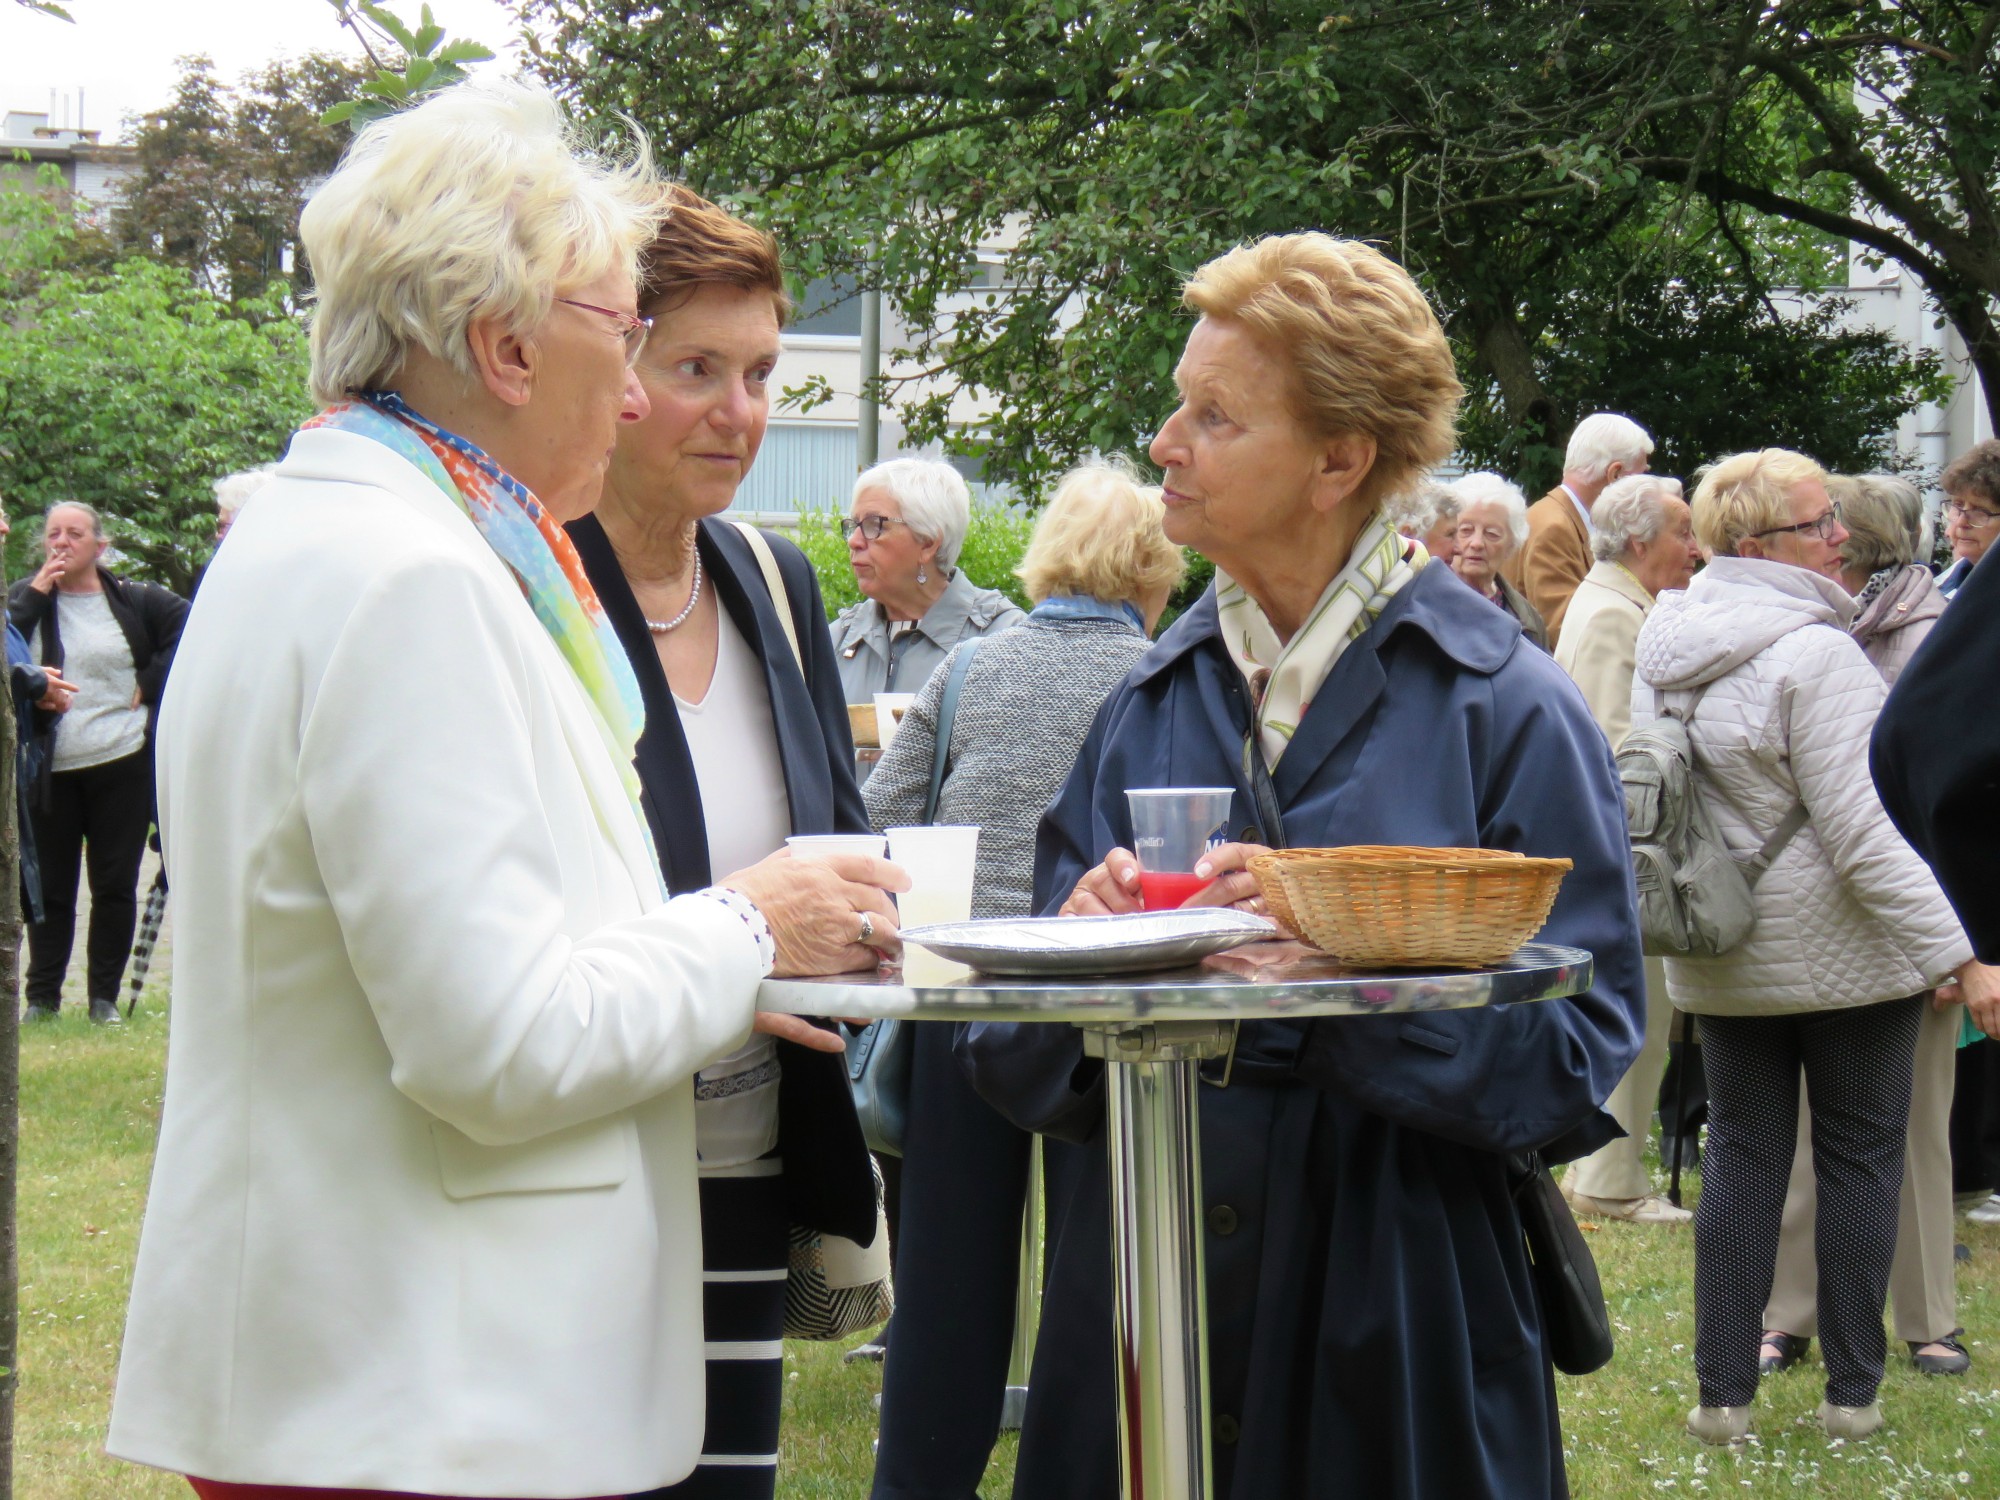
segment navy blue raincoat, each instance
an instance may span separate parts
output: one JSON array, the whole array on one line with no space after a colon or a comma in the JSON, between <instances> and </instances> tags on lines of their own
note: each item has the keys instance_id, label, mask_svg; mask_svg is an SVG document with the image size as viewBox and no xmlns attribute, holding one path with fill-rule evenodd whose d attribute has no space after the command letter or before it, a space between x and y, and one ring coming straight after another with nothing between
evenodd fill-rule
<instances>
[{"instance_id":1,"label":"navy blue raincoat","mask_svg":"<svg viewBox=\"0 0 2000 1500\"><path fill-rule=\"evenodd\" d=\"M1438 566L1423 569L1333 668L1272 775L1283 830L1261 828L1243 768L1251 705L1219 636L1213 590L1176 624L1108 701L1038 836L1037 907L1052 911L1112 846L1131 847L1126 788L1234 785L1231 838L1298 847L1374 843L1505 848L1575 861L1542 937L1595 954L1595 986L1578 998L1475 1011L1245 1024L1227 1086L1203 1087L1200 1099L1217 1496L1235 1500L1346 1496L1377 1500L1521 1500L1566 1494L1553 1378L1503 1153L1539 1146L1550 1160L1570 1160L1618 1133L1600 1107L1641 1046L1644 976L1622 803L1609 749L1569 678L1508 618ZM958 1051L982 1093L1022 1126L1090 1142L1055 1239L1015 1490L1016 1500L1108 1500L1117 1493L1102 1075L1069 1027L985 1024L963 1030Z\"/></svg>"}]
</instances>

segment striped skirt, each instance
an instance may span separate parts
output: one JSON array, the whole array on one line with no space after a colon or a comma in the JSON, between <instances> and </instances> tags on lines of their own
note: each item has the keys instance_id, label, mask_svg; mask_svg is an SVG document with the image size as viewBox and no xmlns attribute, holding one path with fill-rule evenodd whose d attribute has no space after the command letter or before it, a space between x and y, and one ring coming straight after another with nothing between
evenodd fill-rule
<instances>
[{"instance_id":1,"label":"striped skirt","mask_svg":"<svg viewBox=\"0 0 2000 1500\"><path fill-rule=\"evenodd\" d=\"M633 1500L772 1500L775 1492L779 1424L783 1390L782 1336L788 1251L788 1224L780 1159L768 1157L701 1177L699 1185L703 1253L706 1415L702 1455L694 1472L679 1484L650 1492Z\"/></svg>"}]
</instances>

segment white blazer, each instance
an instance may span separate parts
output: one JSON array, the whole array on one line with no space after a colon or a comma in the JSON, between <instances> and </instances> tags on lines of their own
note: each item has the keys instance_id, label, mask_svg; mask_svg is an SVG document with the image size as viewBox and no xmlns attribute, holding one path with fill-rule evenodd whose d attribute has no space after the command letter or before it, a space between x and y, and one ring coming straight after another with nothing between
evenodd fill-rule
<instances>
[{"instance_id":1,"label":"white blazer","mask_svg":"<svg viewBox=\"0 0 2000 1500\"><path fill-rule=\"evenodd\" d=\"M691 1074L745 1038L762 969L750 928L719 901L694 895L663 903L650 850L578 683L506 570L461 512L406 460L356 434L311 430L296 437L276 479L241 516L209 572L177 657L158 730L161 822L177 911L171 1039L164 1111L108 1443L113 1455L214 1480L474 1496L565 1497L625 1494L677 1481L695 1464L703 1425L701 1290Z\"/></svg>"}]
</instances>

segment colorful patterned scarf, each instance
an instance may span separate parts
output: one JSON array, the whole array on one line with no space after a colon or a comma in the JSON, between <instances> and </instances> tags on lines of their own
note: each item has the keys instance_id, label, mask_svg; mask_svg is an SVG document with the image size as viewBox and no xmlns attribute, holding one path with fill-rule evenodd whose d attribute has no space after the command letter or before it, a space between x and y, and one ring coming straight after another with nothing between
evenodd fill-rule
<instances>
[{"instance_id":1,"label":"colorful patterned scarf","mask_svg":"<svg viewBox=\"0 0 2000 1500\"><path fill-rule=\"evenodd\" d=\"M1219 624L1227 651L1248 682L1256 708L1258 736L1268 766L1274 769L1319 689L1344 651L1372 625L1389 602L1430 559L1422 546L1397 535L1378 512L1364 527L1347 562L1323 592L1303 626L1282 642L1261 609L1243 587L1218 568L1216 578Z\"/></svg>"},{"instance_id":2,"label":"colorful patterned scarf","mask_svg":"<svg viewBox=\"0 0 2000 1500\"><path fill-rule=\"evenodd\" d=\"M415 466L461 509L515 577L527 601L583 687L595 721L637 810L641 789L634 762L635 747L644 725L644 704L632 667L569 538L534 495L474 444L429 422L393 392L368 392L355 401L339 403L309 420L304 427L348 432L378 441Z\"/></svg>"}]
</instances>

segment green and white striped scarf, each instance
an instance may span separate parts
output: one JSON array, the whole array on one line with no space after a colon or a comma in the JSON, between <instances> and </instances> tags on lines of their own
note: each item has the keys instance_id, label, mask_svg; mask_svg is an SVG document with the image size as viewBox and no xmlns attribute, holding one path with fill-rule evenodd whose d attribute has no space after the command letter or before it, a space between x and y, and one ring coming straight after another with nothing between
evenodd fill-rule
<instances>
[{"instance_id":1,"label":"green and white striped scarf","mask_svg":"<svg viewBox=\"0 0 2000 1500\"><path fill-rule=\"evenodd\" d=\"M1347 563L1326 587L1304 624L1288 641L1281 641L1266 616L1242 586L1218 569L1216 577L1219 622L1226 649L1248 682L1256 708L1258 735L1268 767L1275 767L1318 690L1343 652L1374 623L1388 603L1429 559L1422 546L1399 536L1379 514L1368 520Z\"/></svg>"}]
</instances>

